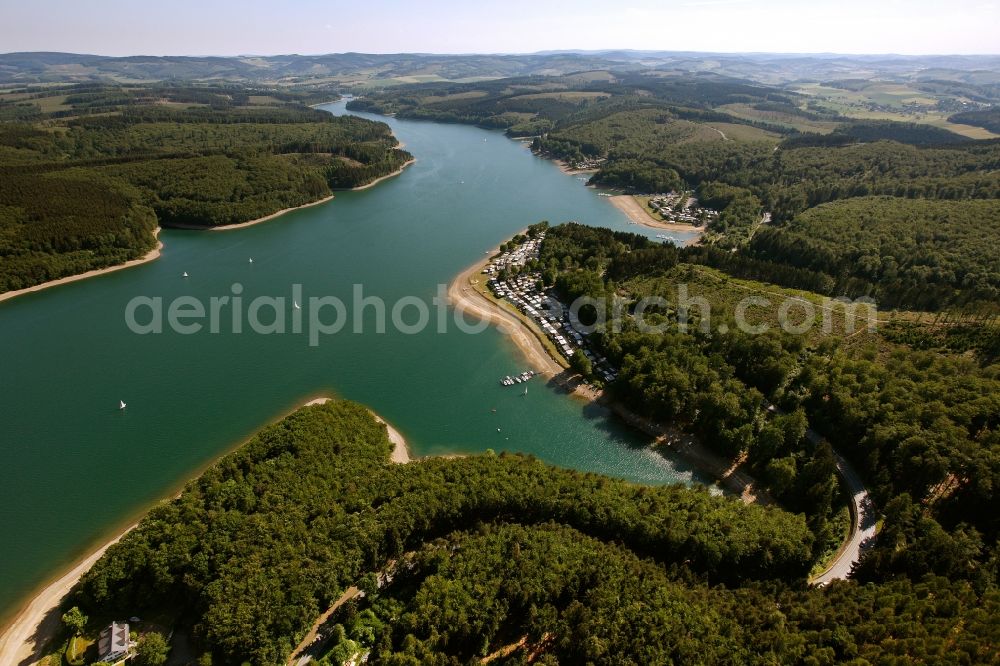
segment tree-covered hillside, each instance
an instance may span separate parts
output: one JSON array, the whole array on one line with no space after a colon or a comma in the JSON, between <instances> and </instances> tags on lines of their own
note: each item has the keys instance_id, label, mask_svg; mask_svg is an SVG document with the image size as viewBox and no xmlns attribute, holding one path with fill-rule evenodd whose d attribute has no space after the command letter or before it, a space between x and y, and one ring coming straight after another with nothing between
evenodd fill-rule
<instances>
[{"instance_id":1,"label":"tree-covered hillside","mask_svg":"<svg viewBox=\"0 0 1000 666\"><path fill-rule=\"evenodd\" d=\"M820 320L828 306L819 295L736 278L704 265L708 249L655 244L640 236L566 223L548 230L537 263L528 266L568 302L583 295L605 303L605 311L632 313L642 299L654 297L661 303L644 312L645 329L630 315L616 327L604 326L590 339L620 372L608 388L609 393L632 411L697 435L708 447L745 466L785 507L806 512L818 551L837 540L838 486L831 449L806 434L810 426L837 448L863 475L877 504L885 509L888 534L861 567L870 581L905 572L915 579L927 572L986 583L995 579L1000 525L993 509L1000 475L1000 369L989 352L973 356L911 347L897 330L866 332L863 311L851 331L843 318L833 318L828 332ZM816 316L805 334L781 330L776 315L784 301L808 304ZM770 330L752 332L739 324L738 301L748 296L767 299L751 308L750 327L767 324ZM705 300L711 312L692 306L686 331L680 325L681 289L689 301ZM976 324L987 338L997 336L997 329ZM802 305L796 305L793 323L800 322ZM775 404L785 413L773 414L767 405Z\"/></svg>"},{"instance_id":2,"label":"tree-covered hillside","mask_svg":"<svg viewBox=\"0 0 1000 666\"><path fill-rule=\"evenodd\" d=\"M755 580L801 581L810 564L810 536L801 517L679 487L647 488L593 475L557 469L523 456L489 455L447 460L434 459L403 466L389 464L389 445L384 428L361 406L340 402L303 409L257 435L251 442L216 464L177 499L157 508L83 578L72 599L86 611L130 615L153 609L181 608L186 622L223 663L273 664L282 661L315 617L349 585L431 540L482 524L514 522L530 526L555 520L595 539L616 543L663 568L675 563L710 582L740 585Z\"/></svg>"},{"instance_id":3,"label":"tree-covered hillside","mask_svg":"<svg viewBox=\"0 0 1000 666\"><path fill-rule=\"evenodd\" d=\"M830 293L873 297L884 307L903 305L920 309L938 309L942 304L993 303L1000 301L1000 265L996 250L1000 243L1000 199L958 201L860 197L831 202L808 210L786 225L763 229L755 235L748 249L750 257L801 268L828 276L833 286Z\"/></svg>"},{"instance_id":4,"label":"tree-covered hillside","mask_svg":"<svg viewBox=\"0 0 1000 666\"><path fill-rule=\"evenodd\" d=\"M978 662L989 657L995 634L996 592L931 577L915 584L905 580L885 585L836 584L827 589L805 589L801 579L809 564L809 536L802 517L710 495L703 489L641 487L595 475L556 469L522 456L492 455L391 465L385 428L359 405L337 402L304 408L267 429L190 484L178 499L159 506L93 567L67 601L93 616L149 614L174 617L178 628L192 631L199 649L215 664L283 664L316 617L351 585L359 585L367 596L340 608L320 663L329 665L366 654L370 664L459 664L487 657L499 663L684 663L692 661L738 663L826 663L864 657L873 663L893 656Z\"/></svg>"},{"instance_id":5,"label":"tree-covered hillside","mask_svg":"<svg viewBox=\"0 0 1000 666\"><path fill-rule=\"evenodd\" d=\"M780 87L714 75L695 76L646 69L639 71L593 71L555 77L524 77L472 83L432 83L397 87L370 94L349 103L352 108L406 117L505 128L511 136L533 136L532 148L540 154L595 171L590 183L639 195L696 189L699 200L722 212L709 226L705 241L728 250L748 243L767 212L777 226L814 207L832 201L878 195L912 199L964 200L1000 198L1000 144L996 140L976 141L942 127L910 121L874 120L844 116L791 86ZM954 300L935 290L919 306L943 308ZM890 302L914 305L901 293Z\"/></svg>"},{"instance_id":6,"label":"tree-covered hillside","mask_svg":"<svg viewBox=\"0 0 1000 666\"><path fill-rule=\"evenodd\" d=\"M352 117L335 117L302 104L315 97L290 91L225 87L160 86L140 87L77 86L0 102L0 117L22 116L0 124L0 293L138 258L154 247L153 231L157 225L210 226L240 223L323 198L333 189L360 186L400 168L411 156L400 148L386 125Z\"/></svg>"}]
</instances>

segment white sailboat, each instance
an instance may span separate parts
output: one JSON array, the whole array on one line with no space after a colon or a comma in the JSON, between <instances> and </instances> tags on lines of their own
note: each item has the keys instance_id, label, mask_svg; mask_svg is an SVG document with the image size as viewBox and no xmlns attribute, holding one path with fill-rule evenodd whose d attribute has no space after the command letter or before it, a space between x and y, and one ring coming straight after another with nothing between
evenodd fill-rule
<instances>
[{"instance_id":1,"label":"white sailboat","mask_svg":"<svg viewBox=\"0 0 1000 666\"><path fill-rule=\"evenodd\" d=\"M298 302L293 300L293 305L294 309L301 309L301 306L297 303Z\"/></svg>"},{"instance_id":2,"label":"white sailboat","mask_svg":"<svg viewBox=\"0 0 1000 666\"><path fill-rule=\"evenodd\" d=\"M189 276L187 272L185 270L182 275L183 278L188 278Z\"/></svg>"},{"instance_id":3,"label":"white sailboat","mask_svg":"<svg viewBox=\"0 0 1000 666\"><path fill-rule=\"evenodd\" d=\"M253 264L253 259L251 256L249 259L249 263Z\"/></svg>"},{"instance_id":4,"label":"white sailboat","mask_svg":"<svg viewBox=\"0 0 1000 666\"><path fill-rule=\"evenodd\" d=\"M126 407L127 406L125 402L121 400L120 399L120 403L119 410L124 410Z\"/></svg>"},{"instance_id":5,"label":"white sailboat","mask_svg":"<svg viewBox=\"0 0 1000 666\"><path fill-rule=\"evenodd\" d=\"M524 391L522 395L525 396L528 394L528 388L526 385Z\"/></svg>"}]
</instances>

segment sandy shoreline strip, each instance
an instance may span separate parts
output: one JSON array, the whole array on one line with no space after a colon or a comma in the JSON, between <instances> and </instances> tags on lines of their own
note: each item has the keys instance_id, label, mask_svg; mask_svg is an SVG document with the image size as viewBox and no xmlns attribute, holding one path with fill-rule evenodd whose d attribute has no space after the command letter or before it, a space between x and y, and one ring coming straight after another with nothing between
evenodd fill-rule
<instances>
[{"instance_id":1,"label":"sandy shoreline strip","mask_svg":"<svg viewBox=\"0 0 1000 666\"><path fill-rule=\"evenodd\" d=\"M548 375L554 376L563 372L566 367L554 360L538 337L541 333L536 331L512 312L503 308L483 295L479 290L484 285L487 278L480 272L489 260L484 259L465 269L450 284L448 290L448 301L461 312L481 320L487 321L497 326L501 332L509 336L537 372Z\"/></svg>"},{"instance_id":2,"label":"sandy shoreline strip","mask_svg":"<svg viewBox=\"0 0 1000 666\"><path fill-rule=\"evenodd\" d=\"M239 229L255 225L269 221L286 214L290 212L324 204L334 199L334 194L321 199L298 206L283 209L269 215L246 222L234 224L208 227L201 227L196 225L184 226L175 226L175 228L216 231L227 231Z\"/></svg>"},{"instance_id":3,"label":"sandy shoreline strip","mask_svg":"<svg viewBox=\"0 0 1000 666\"><path fill-rule=\"evenodd\" d=\"M163 244L158 238L161 229L157 227L155 234L157 241L156 247L141 258L130 260L124 263L100 269L96 269L79 274L53 280L29 287L0 294L0 302L14 298L18 296L85 279L133 267L155 260L162 254Z\"/></svg>"},{"instance_id":4,"label":"sandy shoreline strip","mask_svg":"<svg viewBox=\"0 0 1000 666\"><path fill-rule=\"evenodd\" d=\"M378 178L370 183L359 187L335 189L334 191L361 191L371 188L385 180L395 177L403 173L404 170L411 165L416 162L416 158L412 158L399 167L400 168L393 172Z\"/></svg>"},{"instance_id":5,"label":"sandy shoreline strip","mask_svg":"<svg viewBox=\"0 0 1000 666\"><path fill-rule=\"evenodd\" d=\"M380 423L386 426L388 438L393 443L394 447L391 458L393 463L402 464L406 464L414 460L409 451L408 445L405 439L399 431L373 411L369 410L372 416ZM304 406L320 405L329 402L332 398L324 397L320 397L306 402Z\"/></svg>"},{"instance_id":6,"label":"sandy shoreline strip","mask_svg":"<svg viewBox=\"0 0 1000 666\"><path fill-rule=\"evenodd\" d=\"M610 400L607 395L590 387L556 361L539 339L544 334L533 324L487 298L477 287L482 287L485 278L480 271L490 261L486 258L467 268L451 282L448 292L449 302L462 312L497 325L503 333L508 335L537 371L551 376L574 396L596 403L615 413L631 426L652 437L656 446L667 448L702 471L716 479L747 503L769 504L774 500L756 491L753 478L739 469L739 461L732 462L710 451L694 437L676 429L639 416L618 402Z\"/></svg>"},{"instance_id":7,"label":"sandy shoreline strip","mask_svg":"<svg viewBox=\"0 0 1000 666\"><path fill-rule=\"evenodd\" d=\"M617 208L626 214L630 220L640 225L652 228L689 233L697 233L695 237L685 242L685 245L691 245L699 242L704 233L704 229L687 224L667 222L655 219L632 195L617 195L609 198L610 202Z\"/></svg>"},{"instance_id":8,"label":"sandy shoreline strip","mask_svg":"<svg viewBox=\"0 0 1000 666\"><path fill-rule=\"evenodd\" d=\"M136 526L136 522L96 550L87 555L67 572L42 590L27 603L12 620L0 637L0 664L17 665L30 659L32 664L43 655L38 653L56 633L61 622L58 610L61 600L85 573L89 570L111 545L115 544Z\"/></svg>"},{"instance_id":9,"label":"sandy shoreline strip","mask_svg":"<svg viewBox=\"0 0 1000 666\"><path fill-rule=\"evenodd\" d=\"M26 601L0 632L0 666L34 664L44 655L40 652L57 633L61 625L59 606L63 598L82 577L104 554L107 550L135 528L148 512L147 508L141 517L107 541L77 560L67 571L41 589ZM374 419L386 425L389 439L394 445L392 459L394 463L405 464L412 460L406 442L401 433L372 411ZM229 449L211 462L191 478L197 478L209 467L235 449ZM329 397L320 397L306 402L303 406L322 404L329 401ZM187 480L181 486L181 490L173 494L169 499L176 499L191 480ZM246 442L241 442L236 448Z\"/></svg>"},{"instance_id":10,"label":"sandy shoreline strip","mask_svg":"<svg viewBox=\"0 0 1000 666\"><path fill-rule=\"evenodd\" d=\"M600 169L592 168L583 168L581 169L572 167L567 163L561 160L555 160L555 162L558 167L564 174L571 175L589 175L597 173Z\"/></svg>"},{"instance_id":11,"label":"sandy shoreline strip","mask_svg":"<svg viewBox=\"0 0 1000 666\"><path fill-rule=\"evenodd\" d=\"M158 239L160 228L156 228L157 246L143 257L105 268L92 270L79 274L53 280L22 289L0 293L0 302L25 294L133 267L155 260L160 256L164 246ZM186 230L211 231L219 232L236 230L267 222L290 212L324 204L334 199L336 195L330 195L319 200L307 203L300 206L287 208L251 221L234 224L209 227L183 224L170 225L170 228ZM358 191L368 189L387 179L401 174L405 168L412 164L417 160L411 159L394 172L381 177L366 185L337 191Z\"/></svg>"}]
</instances>

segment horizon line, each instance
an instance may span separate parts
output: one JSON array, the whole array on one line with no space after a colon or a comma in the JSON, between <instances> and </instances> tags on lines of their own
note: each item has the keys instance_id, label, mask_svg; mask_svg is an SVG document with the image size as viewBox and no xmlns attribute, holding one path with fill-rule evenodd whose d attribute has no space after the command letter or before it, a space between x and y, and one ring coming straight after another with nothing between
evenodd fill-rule
<instances>
[{"instance_id":1,"label":"horizon line","mask_svg":"<svg viewBox=\"0 0 1000 666\"><path fill-rule=\"evenodd\" d=\"M442 52L420 51L373 52L360 51L291 53L237 53L231 54L153 53L133 53L125 55L115 55L53 50L38 50L1 52L0 56L43 54L53 54L108 58L238 58L317 57L345 55L388 56L457 57L491 56L502 57L562 55L596 55L618 53L657 55L687 55L761 56L836 57L929 58L979 58L1000 57L1000 53L903 53L895 52L873 53L855 53L826 51L814 52L768 51L722 51L666 50L625 48L579 49L569 48L522 52L515 51L473 52Z\"/></svg>"}]
</instances>

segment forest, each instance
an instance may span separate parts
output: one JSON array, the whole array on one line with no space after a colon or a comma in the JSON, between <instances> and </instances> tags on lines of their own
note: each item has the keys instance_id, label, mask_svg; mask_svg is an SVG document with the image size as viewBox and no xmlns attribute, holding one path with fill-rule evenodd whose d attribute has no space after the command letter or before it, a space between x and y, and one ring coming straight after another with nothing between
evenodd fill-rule
<instances>
[{"instance_id":1,"label":"forest","mask_svg":"<svg viewBox=\"0 0 1000 666\"><path fill-rule=\"evenodd\" d=\"M949 121L958 123L962 123L985 128L992 132L1000 134L1000 109L992 108L963 112L949 116Z\"/></svg>"},{"instance_id":2,"label":"forest","mask_svg":"<svg viewBox=\"0 0 1000 666\"><path fill-rule=\"evenodd\" d=\"M809 209L785 225L760 229L746 250L751 258L808 270L829 277L832 286L827 293L852 297L867 296L874 298L884 307L906 307L923 310L937 310L943 305L996 304L1000 299L1000 269L995 250L1000 244L1000 199L947 201L885 197L858 197L828 203Z\"/></svg>"},{"instance_id":3,"label":"forest","mask_svg":"<svg viewBox=\"0 0 1000 666\"><path fill-rule=\"evenodd\" d=\"M35 105L29 119L0 121L0 291L15 290L141 257L154 247L156 226L206 227L241 223L323 198L336 189L358 187L397 170L412 157L399 148L387 125L353 117L335 117L304 105L316 99L316 94L222 86L163 86L133 87L87 84L60 89L59 107L44 114L33 98L16 102L18 108Z\"/></svg>"},{"instance_id":4,"label":"forest","mask_svg":"<svg viewBox=\"0 0 1000 666\"><path fill-rule=\"evenodd\" d=\"M314 618L347 586L426 542L475 525L513 521L528 525L557 521L594 538L616 542L662 565L677 562L707 581L736 585L753 580L801 581L810 564L809 535L801 517L710 495L707 490L641 487L603 477L550 467L530 458L505 454L430 460L403 466L388 463L390 447L385 430L362 406L341 402L305 408L267 429L188 486L180 498L155 508L139 527L111 549L84 578L70 600L87 612L132 614L153 608L181 608L201 640L225 663L274 663L281 661Z\"/></svg>"},{"instance_id":5,"label":"forest","mask_svg":"<svg viewBox=\"0 0 1000 666\"><path fill-rule=\"evenodd\" d=\"M433 83L396 87L350 102L350 107L408 117L503 128L512 136L532 136L532 149L541 155L595 171L589 184L640 194L695 190L701 202L722 212L710 225L702 243L724 251L714 256L708 249L703 255L717 267L736 264L744 276L798 286L831 295L872 295L888 306L938 310L996 303L996 262L988 256L995 227L995 203L1000 197L1000 140L973 140L932 124L847 118L815 104L806 96L787 88L716 76L669 75L648 71L594 71L551 77L524 77L472 83ZM845 233L852 237L851 248L838 247L835 257L821 256ZM953 115L954 122L969 122L993 112L988 110ZM758 229L767 212L772 225ZM746 252L728 257L736 247ZM888 246L873 251L884 240Z\"/></svg>"},{"instance_id":6,"label":"forest","mask_svg":"<svg viewBox=\"0 0 1000 666\"><path fill-rule=\"evenodd\" d=\"M179 498L161 504L87 573L65 602L93 616L170 611L179 627L192 633L204 664L282 664L316 617L353 584L366 594L338 610L320 664L334 664L365 655L370 662L394 664L458 664L485 658L502 663L685 663L692 660L737 663L829 663L861 658L873 663L895 657L977 663L991 658L998 598L995 590L930 575L878 584L840 582L823 589L807 589L802 582L811 561L809 533L802 516L711 495L704 489L638 486L605 477L554 468L525 456L493 454L392 465L385 428L361 405L340 401L304 408L269 427L189 484Z\"/></svg>"},{"instance_id":7,"label":"forest","mask_svg":"<svg viewBox=\"0 0 1000 666\"><path fill-rule=\"evenodd\" d=\"M568 300L584 294L631 312L640 299L655 295L671 305L643 312L645 323L665 324L660 332L641 331L629 318L619 332L607 328L594 334L600 349L620 370L619 378L606 389L633 411L691 431L714 450L734 460L744 459L755 476L784 506L806 513L817 551L836 538L837 483L829 444L814 445L805 432L812 427L861 471L879 505L887 508L886 529L898 530L899 539L881 539L861 568L872 581L904 572L914 578L926 572L987 583L997 576L999 522L993 510L1000 481L1000 370L989 350L976 356L910 347L897 328L858 337L839 327L797 335L772 328L760 335L742 331L735 323L735 293L782 296L771 284L742 281L703 265L704 249L655 244L643 237L567 223L548 230L537 265L544 279ZM686 330L680 329L678 285L709 302L712 327L700 325L707 315L693 309ZM786 298L822 300L819 296L789 289ZM775 301L763 316L776 324ZM778 405L780 413L770 414L768 404Z\"/></svg>"}]
</instances>

